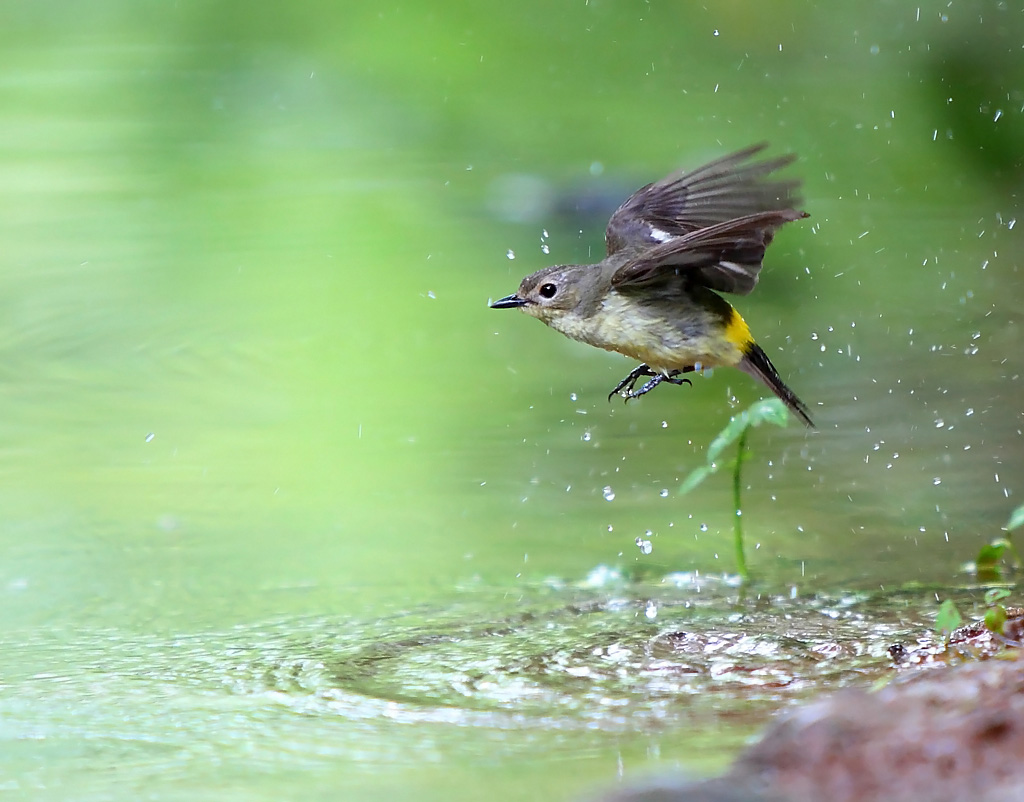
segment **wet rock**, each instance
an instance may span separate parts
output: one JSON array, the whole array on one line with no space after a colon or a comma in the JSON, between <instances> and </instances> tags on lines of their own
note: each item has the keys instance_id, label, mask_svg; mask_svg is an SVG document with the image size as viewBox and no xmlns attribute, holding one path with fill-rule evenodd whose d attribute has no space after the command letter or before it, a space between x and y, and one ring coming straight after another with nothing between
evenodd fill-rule
<instances>
[{"instance_id":1,"label":"wet rock","mask_svg":"<svg viewBox=\"0 0 1024 802\"><path fill-rule=\"evenodd\" d=\"M604 796L605 802L841 802L989 802L1024 799L1024 659L1016 649L995 659L921 673L895 682L878 691L848 690L805 706L782 718L721 777L697 783L664 782Z\"/></svg>"},{"instance_id":2,"label":"wet rock","mask_svg":"<svg viewBox=\"0 0 1024 802\"><path fill-rule=\"evenodd\" d=\"M1017 607L1006 607L1002 631L998 634L991 631L983 620L974 621L957 628L951 633L947 641L937 638L933 640L909 645L900 643L893 644L888 651L895 664L902 669L913 670L932 667L943 668L960 663L965 659L980 660L1000 655L1008 649L1018 648L1024 635L1024 609Z\"/></svg>"}]
</instances>

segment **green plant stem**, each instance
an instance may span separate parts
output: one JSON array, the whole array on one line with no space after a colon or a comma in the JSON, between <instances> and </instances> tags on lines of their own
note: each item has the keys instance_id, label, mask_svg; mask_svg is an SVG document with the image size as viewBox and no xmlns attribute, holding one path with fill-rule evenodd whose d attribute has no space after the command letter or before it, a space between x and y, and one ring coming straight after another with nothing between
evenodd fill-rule
<instances>
[{"instance_id":1,"label":"green plant stem","mask_svg":"<svg viewBox=\"0 0 1024 802\"><path fill-rule=\"evenodd\" d=\"M737 566L741 578L745 581L749 578L745 558L742 528L742 511L741 507L742 467L746 454L746 442L750 427L743 429L738 442L738 449L733 477L733 490L735 514L734 519L734 542Z\"/></svg>"}]
</instances>

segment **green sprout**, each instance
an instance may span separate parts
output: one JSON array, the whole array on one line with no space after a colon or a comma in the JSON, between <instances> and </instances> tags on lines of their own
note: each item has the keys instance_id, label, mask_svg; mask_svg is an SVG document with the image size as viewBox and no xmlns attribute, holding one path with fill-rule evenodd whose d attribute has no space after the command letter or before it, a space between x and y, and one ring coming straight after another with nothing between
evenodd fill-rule
<instances>
[{"instance_id":1,"label":"green sprout","mask_svg":"<svg viewBox=\"0 0 1024 802\"><path fill-rule=\"evenodd\" d=\"M1005 606L999 603L1010 595L1010 590L1003 588L992 588L985 592L985 601L988 606L984 618L984 622L987 629L995 634L1002 635L1007 617Z\"/></svg>"},{"instance_id":2,"label":"green sprout","mask_svg":"<svg viewBox=\"0 0 1024 802\"><path fill-rule=\"evenodd\" d=\"M782 401L776 397L757 402L731 420L709 445L706 454L706 463L692 471L679 487L680 494L685 494L699 485L708 476L716 472L719 467L718 460L723 451L736 441L737 445L737 457L731 463L733 478L734 526L734 543L737 566L740 577L745 581L749 579L743 543L741 494L742 486L742 463L750 457L747 442L749 433L752 428L766 422L782 427L787 425L789 413Z\"/></svg>"},{"instance_id":3,"label":"green sprout","mask_svg":"<svg viewBox=\"0 0 1024 802\"><path fill-rule=\"evenodd\" d=\"M942 636L945 644L948 645L950 637L954 631L963 625L963 619L954 602L949 599L945 599L940 605L936 618L934 626L936 633Z\"/></svg>"},{"instance_id":4,"label":"green sprout","mask_svg":"<svg viewBox=\"0 0 1024 802\"><path fill-rule=\"evenodd\" d=\"M979 579L986 580L997 580L1002 579L1002 572L999 564L1005 556L1010 557L1014 566L1020 566L1021 560L1011 540L1012 531L1024 526L1024 505L1021 505L1012 512L1007 523L1003 528L1006 534L993 540L981 548L975 560L975 572Z\"/></svg>"},{"instance_id":5,"label":"green sprout","mask_svg":"<svg viewBox=\"0 0 1024 802\"><path fill-rule=\"evenodd\" d=\"M1000 602L1011 595L1010 589L1002 588L991 588L985 592L984 600L987 608L983 620L986 629L997 635L1002 635L1007 618L1006 607ZM934 629L937 634L942 636L944 644L948 647L952 633L964 624L963 619L953 600L947 599L941 603L935 620Z\"/></svg>"}]
</instances>

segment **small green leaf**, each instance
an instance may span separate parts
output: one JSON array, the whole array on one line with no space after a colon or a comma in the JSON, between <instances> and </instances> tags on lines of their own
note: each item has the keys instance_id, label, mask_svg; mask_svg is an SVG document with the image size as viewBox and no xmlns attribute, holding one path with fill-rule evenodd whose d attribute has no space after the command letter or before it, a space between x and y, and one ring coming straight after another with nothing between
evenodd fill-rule
<instances>
[{"instance_id":1,"label":"small green leaf","mask_svg":"<svg viewBox=\"0 0 1024 802\"><path fill-rule=\"evenodd\" d=\"M986 611L984 618L984 622L987 629L992 632L998 634L1002 634L1006 618L1006 613L1005 609L1002 605L998 605Z\"/></svg>"},{"instance_id":2,"label":"small green leaf","mask_svg":"<svg viewBox=\"0 0 1024 802\"><path fill-rule=\"evenodd\" d=\"M976 568L977 572L992 571L996 568L997 563L1001 560L1006 548L1010 545L1008 541L1004 539L998 539L981 547L976 558Z\"/></svg>"},{"instance_id":3,"label":"small green leaf","mask_svg":"<svg viewBox=\"0 0 1024 802\"><path fill-rule=\"evenodd\" d=\"M985 604L992 605L1011 595L1010 589L1005 588L992 588L985 592Z\"/></svg>"},{"instance_id":4,"label":"small green leaf","mask_svg":"<svg viewBox=\"0 0 1024 802\"><path fill-rule=\"evenodd\" d=\"M787 425L790 413L783 402L775 397L762 400L752 405L746 412L750 419L750 425L756 426L764 422L783 427Z\"/></svg>"},{"instance_id":5,"label":"small green leaf","mask_svg":"<svg viewBox=\"0 0 1024 802\"><path fill-rule=\"evenodd\" d=\"M1007 523L1003 528L1009 531L1019 528L1024 525L1024 503L1013 511Z\"/></svg>"},{"instance_id":6,"label":"small green leaf","mask_svg":"<svg viewBox=\"0 0 1024 802\"><path fill-rule=\"evenodd\" d=\"M954 630L961 626L963 620L953 601L947 599L941 603L936 618L934 628L937 633L947 636Z\"/></svg>"},{"instance_id":7,"label":"small green leaf","mask_svg":"<svg viewBox=\"0 0 1024 802\"><path fill-rule=\"evenodd\" d=\"M696 469L688 475L679 488L680 493L686 493L698 486L705 478L719 469L720 457L725 450L739 440L746 431L765 422L784 427L788 420L788 410L780 399L774 398L759 401L732 419L718 434L709 445L705 453L706 465ZM740 459L749 459L751 455L747 453L742 453Z\"/></svg>"},{"instance_id":8,"label":"small green leaf","mask_svg":"<svg viewBox=\"0 0 1024 802\"><path fill-rule=\"evenodd\" d=\"M749 424L746 412L734 417L718 434L709 445L706 454L707 463L715 462L723 451L739 439L743 432L748 428Z\"/></svg>"},{"instance_id":9,"label":"small green leaf","mask_svg":"<svg viewBox=\"0 0 1024 802\"><path fill-rule=\"evenodd\" d=\"M715 468L708 465L703 465L693 470L682 483L679 488L679 493L684 494L698 486L708 476L714 472Z\"/></svg>"}]
</instances>

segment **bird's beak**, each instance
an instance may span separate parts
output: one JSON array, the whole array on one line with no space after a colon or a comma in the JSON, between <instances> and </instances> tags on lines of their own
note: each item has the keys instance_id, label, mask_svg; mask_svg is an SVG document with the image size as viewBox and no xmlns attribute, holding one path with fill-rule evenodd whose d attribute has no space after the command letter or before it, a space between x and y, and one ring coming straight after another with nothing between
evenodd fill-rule
<instances>
[{"instance_id":1,"label":"bird's beak","mask_svg":"<svg viewBox=\"0 0 1024 802\"><path fill-rule=\"evenodd\" d=\"M524 306L527 302L516 294L512 294L491 303L490 308L500 309L513 308L518 308Z\"/></svg>"}]
</instances>

